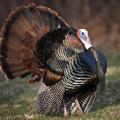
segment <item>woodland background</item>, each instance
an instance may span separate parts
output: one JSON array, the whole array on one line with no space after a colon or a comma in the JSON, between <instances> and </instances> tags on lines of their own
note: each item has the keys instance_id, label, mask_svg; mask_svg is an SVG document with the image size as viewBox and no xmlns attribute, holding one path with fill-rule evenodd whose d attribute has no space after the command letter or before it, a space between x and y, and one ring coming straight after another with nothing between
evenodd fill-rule
<instances>
[{"instance_id":1,"label":"woodland background","mask_svg":"<svg viewBox=\"0 0 120 120\"><path fill-rule=\"evenodd\" d=\"M8 15L11 10L15 9L15 7L23 5L27 5L29 3L33 2L37 4L41 4L42 5L47 6L58 12L71 26L77 28L86 28L88 29L92 40L102 49L108 52L118 52L118 50L120 50L120 26L120 0L73 0L75 1L71 0L0 0L0 27L1 27L4 20Z\"/></svg>"},{"instance_id":2,"label":"woodland background","mask_svg":"<svg viewBox=\"0 0 120 120\"><path fill-rule=\"evenodd\" d=\"M106 87L102 97L102 102L98 101L95 104L92 111L86 115L85 114L82 118L78 117L71 117L67 119L74 120L120 120L120 0L0 0L0 29L4 22L6 17L8 17L10 11L15 9L15 7L32 3L32 2L38 4L42 5L47 6L58 12L60 16L61 16L73 27L77 29L80 28L84 28L88 29L90 37L96 48L102 50L105 55L107 59L108 64L108 68L106 78ZM26 79L19 79L8 81L1 72L0 81L0 120L5 119L13 120L14 119L35 119L35 120L39 119L44 120L42 119L59 120L64 119L60 117L55 117L53 118L45 116L37 115L36 112L35 104L37 93L39 87L38 83L31 86L27 84Z\"/></svg>"}]
</instances>

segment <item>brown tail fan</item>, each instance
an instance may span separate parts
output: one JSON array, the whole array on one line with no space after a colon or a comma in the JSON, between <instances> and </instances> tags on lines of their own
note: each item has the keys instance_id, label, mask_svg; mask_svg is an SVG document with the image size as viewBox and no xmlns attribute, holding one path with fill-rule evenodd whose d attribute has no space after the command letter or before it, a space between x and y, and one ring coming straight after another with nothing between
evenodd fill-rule
<instances>
[{"instance_id":1,"label":"brown tail fan","mask_svg":"<svg viewBox=\"0 0 120 120\"><path fill-rule=\"evenodd\" d=\"M31 5L19 7L15 9L15 10L11 12L3 27L1 31L1 39L0 43L1 65L3 72L5 72L8 78L11 79L12 79L19 76L22 77L26 76L26 75L31 73L31 72L36 70L37 67L41 65L41 64L38 59L38 62L34 62L33 56L34 58L33 50L38 39L39 39L48 32L49 32L59 27L57 26L65 27L69 27L69 26L62 18L58 16L58 14L49 8L41 6L36 6L35 4L31 4Z\"/></svg>"}]
</instances>

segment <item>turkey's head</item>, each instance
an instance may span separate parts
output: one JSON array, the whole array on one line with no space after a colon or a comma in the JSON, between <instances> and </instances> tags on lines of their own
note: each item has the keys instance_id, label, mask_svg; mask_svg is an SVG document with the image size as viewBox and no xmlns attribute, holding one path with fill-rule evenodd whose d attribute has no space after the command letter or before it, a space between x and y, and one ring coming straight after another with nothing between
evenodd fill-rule
<instances>
[{"instance_id":1,"label":"turkey's head","mask_svg":"<svg viewBox=\"0 0 120 120\"><path fill-rule=\"evenodd\" d=\"M98 61L97 54L96 56L96 51L94 47L92 46L88 33L89 32L85 29L79 29L77 32L77 36L84 46L86 50L88 50L92 51L94 56L96 60L97 61Z\"/></svg>"},{"instance_id":2,"label":"turkey's head","mask_svg":"<svg viewBox=\"0 0 120 120\"><path fill-rule=\"evenodd\" d=\"M85 29L80 29L77 31L77 35L78 37L81 41L87 50L88 50L88 49L93 47L89 38L88 31Z\"/></svg>"}]
</instances>

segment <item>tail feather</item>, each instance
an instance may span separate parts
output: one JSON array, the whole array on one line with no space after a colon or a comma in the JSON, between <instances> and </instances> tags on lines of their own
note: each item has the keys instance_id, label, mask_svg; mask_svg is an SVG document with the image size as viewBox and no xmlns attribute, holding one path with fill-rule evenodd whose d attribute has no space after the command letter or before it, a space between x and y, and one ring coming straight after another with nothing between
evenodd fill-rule
<instances>
[{"instance_id":1,"label":"tail feather","mask_svg":"<svg viewBox=\"0 0 120 120\"><path fill-rule=\"evenodd\" d=\"M30 72L35 71L36 67L39 67L41 63L38 59L33 57L35 57L33 51L35 47L35 45L38 39L40 40L40 38L48 32L49 32L55 29L60 25L63 27L68 27L69 25L60 17L59 17L57 13L47 7L37 6L35 4L31 4L31 5L19 7L15 10L11 12L3 27L1 31L2 35L1 34L0 48L0 52L1 56L4 56L1 59L1 64L2 70L6 73L7 77L11 79L16 77L18 76L22 76L27 73L32 73ZM36 60L38 61L36 63L34 60ZM15 67L16 65L16 69Z\"/></svg>"}]
</instances>

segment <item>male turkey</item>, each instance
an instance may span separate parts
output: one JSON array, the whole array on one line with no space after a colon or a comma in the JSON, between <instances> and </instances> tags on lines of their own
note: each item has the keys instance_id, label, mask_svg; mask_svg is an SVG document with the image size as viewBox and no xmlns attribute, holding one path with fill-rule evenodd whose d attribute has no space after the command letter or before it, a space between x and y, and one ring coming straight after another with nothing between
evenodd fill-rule
<instances>
[{"instance_id":1,"label":"male turkey","mask_svg":"<svg viewBox=\"0 0 120 120\"><path fill-rule=\"evenodd\" d=\"M39 95L37 102L37 109L39 113L46 114L59 114L63 112L65 116L66 114L74 112L75 107L77 109L79 114L83 113L88 112L94 101L96 94L97 86L100 81L104 80L106 69L106 61L104 57L100 52L96 52L93 46L91 45L87 31L85 29L81 29L77 30L72 28L54 11L49 8L41 6L37 6L33 4L26 6L22 6L11 12L3 27L1 31L1 40L0 44L1 64L2 70L10 80L14 78L19 77L23 78L29 74L32 74L29 80L31 84L36 81L40 81Z\"/></svg>"}]
</instances>

